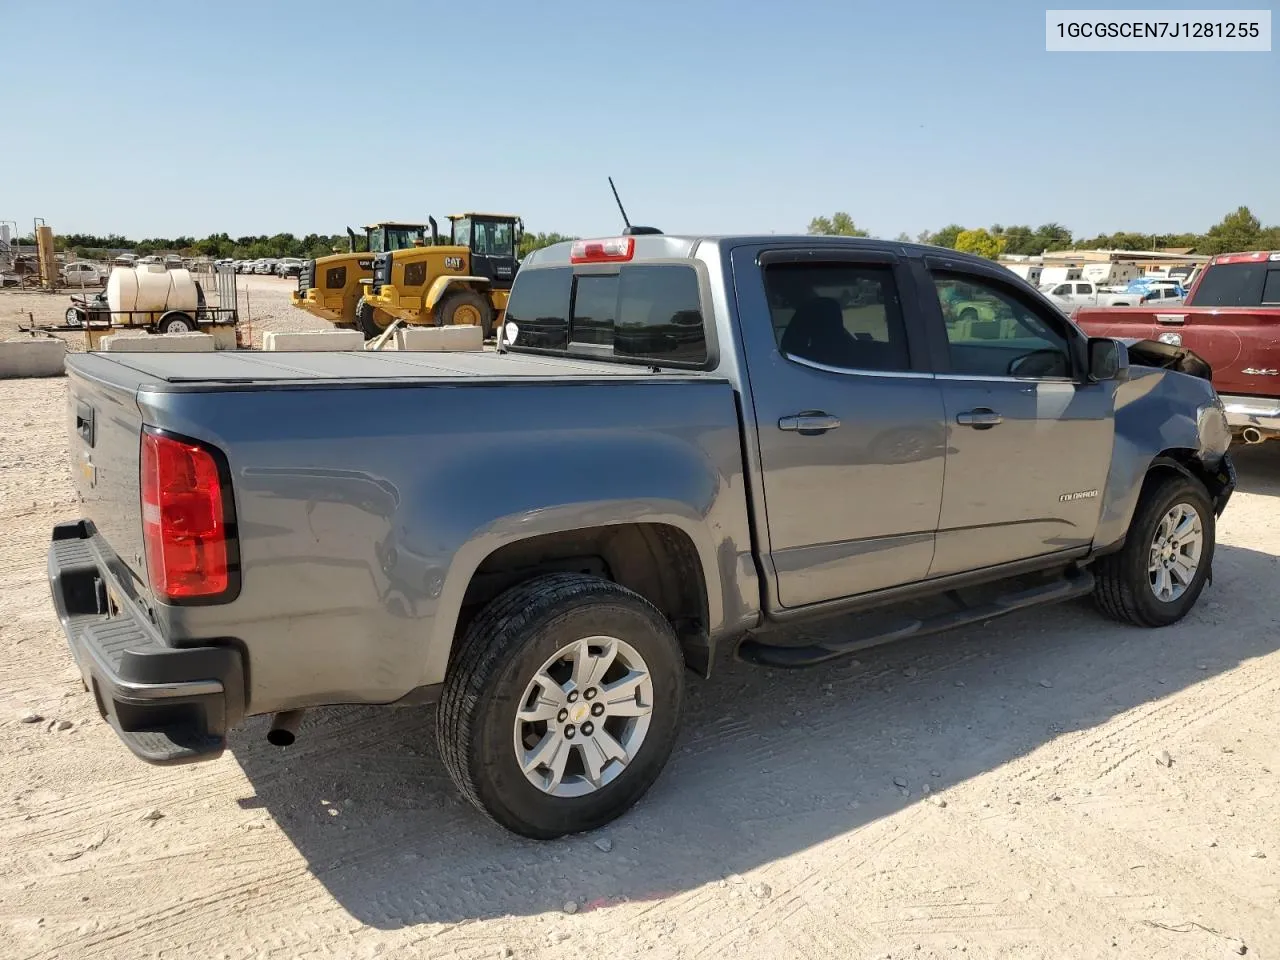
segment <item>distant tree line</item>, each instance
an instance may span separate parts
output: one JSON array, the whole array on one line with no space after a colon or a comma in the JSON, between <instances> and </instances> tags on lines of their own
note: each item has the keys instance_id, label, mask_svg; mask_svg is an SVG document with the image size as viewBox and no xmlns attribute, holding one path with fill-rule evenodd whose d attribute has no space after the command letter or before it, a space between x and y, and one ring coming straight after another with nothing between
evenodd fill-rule
<instances>
[{"instance_id":1,"label":"distant tree line","mask_svg":"<svg viewBox=\"0 0 1280 960\"><path fill-rule=\"evenodd\" d=\"M1075 235L1064 225L1054 222L1038 226L997 224L973 228L951 223L936 231L922 231L914 240L993 258L1003 255L1031 255L1067 249L1118 249L1147 250L1172 247L1192 247L1199 255L1265 249L1280 250L1280 225L1263 226L1249 208L1241 206L1204 233L1153 234L1125 231L1088 237ZM55 235L55 248L88 259L104 259L123 249L139 254L176 253L189 257L252 259L271 257L317 257L348 249L348 237L344 234L330 235L310 234L300 237L287 233L232 238L224 232L198 239L188 236L134 240L115 234L100 236L85 234ZM847 212L813 218L808 227L809 235L868 236ZM518 252L522 258L538 248L577 238L555 232L523 233ZM19 242L32 246L35 239L29 236ZM912 239L902 232L895 238L904 242Z\"/></svg>"},{"instance_id":2,"label":"distant tree line","mask_svg":"<svg viewBox=\"0 0 1280 960\"><path fill-rule=\"evenodd\" d=\"M59 252L69 252L83 259L108 259L120 251L131 251L139 255L176 253L186 257L249 259L292 257L311 258L325 256L348 249L349 239L346 234L328 235L310 234L300 237L287 233L232 238L225 232L198 239L188 236L135 240L116 234L101 236L86 234L55 235L55 249ZM522 257L535 250L556 243L577 238L553 232L545 233L525 232L520 241L518 254ZM34 246L34 237L29 236L18 241L21 245ZM364 248L364 236L357 236L357 251Z\"/></svg>"},{"instance_id":3,"label":"distant tree line","mask_svg":"<svg viewBox=\"0 0 1280 960\"><path fill-rule=\"evenodd\" d=\"M1243 206L1230 213L1205 233L1153 234L1126 231L1089 237L1073 235L1070 229L1058 223L1048 223L1035 228L1025 225L967 228L958 224L950 224L936 231L923 231L915 237L915 241L973 253L993 259L1001 255L1037 255L1045 252L1072 249L1113 249L1146 250L1187 247L1205 255L1256 250L1280 250L1280 225L1264 226L1248 208ZM809 224L808 233L813 235L868 236L867 231L858 228L848 213L838 212L829 217L815 217ZM901 232L896 239L905 242L911 239Z\"/></svg>"}]
</instances>

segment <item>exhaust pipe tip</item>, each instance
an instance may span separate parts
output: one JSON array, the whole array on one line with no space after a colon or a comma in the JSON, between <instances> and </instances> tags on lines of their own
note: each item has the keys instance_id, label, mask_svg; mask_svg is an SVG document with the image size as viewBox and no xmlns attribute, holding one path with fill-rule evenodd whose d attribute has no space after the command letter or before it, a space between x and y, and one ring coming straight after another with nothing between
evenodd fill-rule
<instances>
[{"instance_id":1,"label":"exhaust pipe tip","mask_svg":"<svg viewBox=\"0 0 1280 960\"><path fill-rule=\"evenodd\" d=\"M1246 443L1251 445L1263 442L1264 436L1258 428L1254 427L1247 427L1241 433L1241 437Z\"/></svg>"},{"instance_id":2,"label":"exhaust pipe tip","mask_svg":"<svg viewBox=\"0 0 1280 960\"><path fill-rule=\"evenodd\" d=\"M267 734L267 739L270 744L280 747L286 747L291 745L295 742L298 729L305 711L300 710L278 712L274 717L271 726Z\"/></svg>"}]
</instances>

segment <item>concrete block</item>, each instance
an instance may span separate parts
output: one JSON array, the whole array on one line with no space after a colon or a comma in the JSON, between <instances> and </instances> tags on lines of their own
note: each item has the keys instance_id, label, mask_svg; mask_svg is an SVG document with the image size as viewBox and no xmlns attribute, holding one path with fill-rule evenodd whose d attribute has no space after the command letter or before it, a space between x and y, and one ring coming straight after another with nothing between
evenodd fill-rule
<instances>
[{"instance_id":1,"label":"concrete block","mask_svg":"<svg viewBox=\"0 0 1280 960\"><path fill-rule=\"evenodd\" d=\"M212 352L214 348L214 338L208 334L190 333L155 335L131 333L114 334L100 338L99 350L106 352Z\"/></svg>"},{"instance_id":2,"label":"concrete block","mask_svg":"<svg viewBox=\"0 0 1280 960\"><path fill-rule=\"evenodd\" d=\"M473 325L454 325L438 327L402 327L397 329L393 336L393 343L387 345L388 348L404 351L431 352L446 352L479 351L483 349L483 336L481 327Z\"/></svg>"},{"instance_id":3,"label":"concrete block","mask_svg":"<svg viewBox=\"0 0 1280 960\"><path fill-rule=\"evenodd\" d=\"M306 352L314 351L353 351L362 349L365 340L361 331L336 329L327 331L289 332L266 332L263 337L263 351L274 351Z\"/></svg>"},{"instance_id":4,"label":"concrete block","mask_svg":"<svg viewBox=\"0 0 1280 960\"><path fill-rule=\"evenodd\" d=\"M65 342L54 338L37 338L25 337L0 342L0 378L48 377L61 376L64 372L64 362L67 349Z\"/></svg>"},{"instance_id":5,"label":"concrete block","mask_svg":"<svg viewBox=\"0 0 1280 960\"><path fill-rule=\"evenodd\" d=\"M236 328L232 325L216 325L209 328L210 334L213 338L215 350L237 350Z\"/></svg>"}]
</instances>

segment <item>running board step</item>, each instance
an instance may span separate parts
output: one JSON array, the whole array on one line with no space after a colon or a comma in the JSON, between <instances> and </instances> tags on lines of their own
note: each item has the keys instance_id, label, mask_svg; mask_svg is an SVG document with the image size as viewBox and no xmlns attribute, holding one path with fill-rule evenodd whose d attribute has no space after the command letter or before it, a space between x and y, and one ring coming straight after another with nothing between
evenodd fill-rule
<instances>
[{"instance_id":1,"label":"running board step","mask_svg":"<svg viewBox=\"0 0 1280 960\"><path fill-rule=\"evenodd\" d=\"M1078 598L1090 594L1094 587L1094 576L1084 569L1073 576L1029 589L1003 595L986 603L924 619L901 619L873 634L856 638L842 643L800 646L770 645L750 636L738 647L738 658L761 665L788 668L808 667L854 653L867 648L910 637L919 637L1001 617L1024 609Z\"/></svg>"}]
</instances>

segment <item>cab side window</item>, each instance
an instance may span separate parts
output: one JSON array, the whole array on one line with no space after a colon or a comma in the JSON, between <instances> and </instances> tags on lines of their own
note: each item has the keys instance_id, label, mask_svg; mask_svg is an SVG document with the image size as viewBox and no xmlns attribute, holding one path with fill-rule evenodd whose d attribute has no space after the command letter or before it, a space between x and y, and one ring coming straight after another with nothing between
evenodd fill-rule
<instances>
[{"instance_id":1,"label":"cab side window","mask_svg":"<svg viewBox=\"0 0 1280 960\"><path fill-rule=\"evenodd\" d=\"M952 372L959 375L1053 379L1071 378L1073 371L1068 340L1064 328L1032 309L996 283L975 275L935 272L933 277L945 324Z\"/></svg>"},{"instance_id":2,"label":"cab side window","mask_svg":"<svg viewBox=\"0 0 1280 960\"><path fill-rule=\"evenodd\" d=\"M902 308L891 267L885 265L839 262L815 263L778 263L765 268L764 279L775 337L780 352L787 358L850 371L909 371L911 366Z\"/></svg>"}]
</instances>

